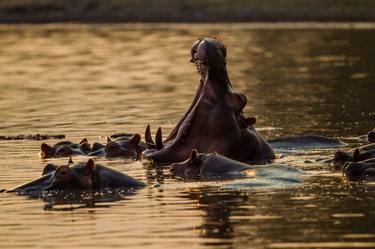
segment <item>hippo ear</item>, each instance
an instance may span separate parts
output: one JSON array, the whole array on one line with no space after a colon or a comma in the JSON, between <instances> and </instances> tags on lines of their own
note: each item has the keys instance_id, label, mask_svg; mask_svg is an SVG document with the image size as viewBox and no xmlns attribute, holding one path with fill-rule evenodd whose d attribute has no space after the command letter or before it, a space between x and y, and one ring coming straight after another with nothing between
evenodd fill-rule
<instances>
[{"instance_id":1,"label":"hippo ear","mask_svg":"<svg viewBox=\"0 0 375 249\"><path fill-rule=\"evenodd\" d=\"M69 157L68 165L69 164L74 164L73 159L72 161L72 157Z\"/></svg>"},{"instance_id":2,"label":"hippo ear","mask_svg":"<svg viewBox=\"0 0 375 249\"><path fill-rule=\"evenodd\" d=\"M96 165L95 166L95 161L93 159L89 159L84 167L84 174L90 175L94 173Z\"/></svg>"},{"instance_id":3,"label":"hippo ear","mask_svg":"<svg viewBox=\"0 0 375 249\"><path fill-rule=\"evenodd\" d=\"M150 149L155 148L155 142L153 141L150 129L150 125L148 124L146 129L145 132L145 140L148 148Z\"/></svg>"},{"instance_id":4,"label":"hippo ear","mask_svg":"<svg viewBox=\"0 0 375 249\"><path fill-rule=\"evenodd\" d=\"M191 152L190 157L191 160L195 160L197 157L198 153L197 149L193 149Z\"/></svg>"},{"instance_id":5,"label":"hippo ear","mask_svg":"<svg viewBox=\"0 0 375 249\"><path fill-rule=\"evenodd\" d=\"M107 143L112 142L111 138L109 136L105 137L107 138Z\"/></svg>"},{"instance_id":6,"label":"hippo ear","mask_svg":"<svg viewBox=\"0 0 375 249\"><path fill-rule=\"evenodd\" d=\"M355 162L359 160L359 157L360 153L359 149L356 149L353 154L353 161Z\"/></svg>"},{"instance_id":7,"label":"hippo ear","mask_svg":"<svg viewBox=\"0 0 375 249\"><path fill-rule=\"evenodd\" d=\"M43 175L49 174L50 173L54 171L59 167L53 164L47 164L44 168L42 174Z\"/></svg>"},{"instance_id":8,"label":"hippo ear","mask_svg":"<svg viewBox=\"0 0 375 249\"><path fill-rule=\"evenodd\" d=\"M54 149L52 147L45 143L42 143L40 148L43 153L48 154L53 154Z\"/></svg>"},{"instance_id":9,"label":"hippo ear","mask_svg":"<svg viewBox=\"0 0 375 249\"><path fill-rule=\"evenodd\" d=\"M141 136L139 134L135 133L131 138L129 141L129 145L136 146L140 143L141 139Z\"/></svg>"},{"instance_id":10,"label":"hippo ear","mask_svg":"<svg viewBox=\"0 0 375 249\"><path fill-rule=\"evenodd\" d=\"M79 144L88 143L88 142L87 138L83 138L80 142Z\"/></svg>"}]
</instances>

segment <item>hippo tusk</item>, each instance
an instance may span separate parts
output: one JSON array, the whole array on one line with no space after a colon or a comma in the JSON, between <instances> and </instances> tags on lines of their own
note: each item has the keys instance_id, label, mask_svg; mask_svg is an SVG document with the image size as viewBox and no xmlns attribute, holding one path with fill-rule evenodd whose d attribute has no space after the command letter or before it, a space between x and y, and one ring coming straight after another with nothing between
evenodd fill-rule
<instances>
[{"instance_id":1,"label":"hippo tusk","mask_svg":"<svg viewBox=\"0 0 375 249\"><path fill-rule=\"evenodd\" d=\"M163 147L162 136L162 131L160 126L157 131L155 139L156 143L155 143L157 151L158 150L159 150L163 148L164 146Z\"/></svg>"},{"instance_id":2,"label":"hippo tusk","mask_svg":"<svg viewBox=\"0 0 375 249\"><path fill-rule=\"evenodd\" d=\"M149 123L145 131L145 140L148 148L150 149L155 148L155 143L152 138L150 128L150 126Z\"/></svg>"}]
</instances>

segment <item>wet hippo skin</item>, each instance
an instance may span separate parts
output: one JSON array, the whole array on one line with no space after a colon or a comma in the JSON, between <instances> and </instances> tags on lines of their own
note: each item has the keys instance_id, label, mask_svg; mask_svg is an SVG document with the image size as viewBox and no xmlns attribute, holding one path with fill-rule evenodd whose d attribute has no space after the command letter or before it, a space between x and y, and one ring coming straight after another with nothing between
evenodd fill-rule
<instances>
[{"instance_id":1,"label":"wet hippo skin","mask_svg":"<svg viewBox=\"0 0 375 249\"><path fill-rule=\"evenodd\" d=\"M107 143L104 145L98 144L98 143L93 146L92 151L88 156L94 156L98 157L103 156L109 158L116 158L118 157L130 159L139 159L142 151L146 149L146 145L141 141L141 137L138 133L133 135L128 135L112 137L107 137Z\"/></svg>"},{"instance_id":2,"label":"wet hippo skin","mask_svg":"<svg viewBox=\"0 0 375 249\"><path fill-rule=\"evenodd\" d=\"M52 146L49 145L45 143L41 144L39 156L43 158L66 157L68 157L76 155L87 155L91 152L91 147L86 138L85 138L77 144L70 141L65 141L59 142Z\"/></svg>"},{"instance_id":3,"label":"wet hippo skin","mask_svg":"<svg viewBox=\"0 0 375 249\"><path fill-rule=\"evenodd\" d=\"M182 178L190 178L213 177L232 177L236 175L239 176L246 170L255 169L250 165L246 164L215 153L200 153L199 154L197 150L193 150L190 155L189 158L182 162L178 163L173 163L170 170L172 175Z\"/></svg>"},{"instance_id":4,"label":"wet hippo skin","mask_svg":"<svg viewBox=\"0 0 375 249\"><path fill-rule=\"evenodd\" d=\"M243 113L243 109L247 103L247 99L243 94L237 93L233 90L227 71L226 64L226 49L220 41L210 38L204 38L196 41L191 48L192 61L196 66L201 78L199 85L192 103L176 126L163 142L161 129L159 128L156 134L155 143L152 139L149 127L146 130L145 139L149 148L143 152L143 157L150 159L155 163L177 162L185 160L194 148L203 153L209 153L215 151L223 155L236 160L250 162L257 162L275 159L275 154L272 148L257 132L253 126L254 120L250 118L246 118Z\"/></svg>"},{"instance_id":5,"label":"wet hippo skin","mask_svg":"<svg viewBox=\"0 0 375 249\"><path fill-rule=\"evenodd\" d=\"M56 190L71 191L75 190L79 191L86 190L95 190L107 188L137 188L145 186L145 184L133 178L118 171L95 163L93 159L89 159L86 163L79 163L75 164L70 160L67 165L58 166L51 164L47 164L44 169L42 176L30 182L23 184L8 191L9 192L20 192L25 193L29 192L42 191Z\"/></svg>"}]
</instances>

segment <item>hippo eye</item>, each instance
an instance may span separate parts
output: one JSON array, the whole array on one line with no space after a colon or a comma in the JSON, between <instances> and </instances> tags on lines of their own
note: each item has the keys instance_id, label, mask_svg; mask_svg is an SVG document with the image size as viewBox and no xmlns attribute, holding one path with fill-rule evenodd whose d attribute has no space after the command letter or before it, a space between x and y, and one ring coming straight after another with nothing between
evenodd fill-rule
<instances>
[{"instance_id":1,"label":"hippo eye","mask_svg":"<svg viewBox=\"0 0 375 249\"><path fill-rule=\"evenodd\" d=\"M60 154L64 154L68 153L68 149L65 147L64 147L60 149L59 152Z\"/></svg>"},{"instance_id":2,"label":"hippo eye","mask_svg":"<svg viewBox=\"0 0 375 249\"><path fill-rule=\"evenodd\" d=\"M113 143L109 144L108 145L108 149L115 149L119 146L117 144Z\"/></svg>"}]
</instances>

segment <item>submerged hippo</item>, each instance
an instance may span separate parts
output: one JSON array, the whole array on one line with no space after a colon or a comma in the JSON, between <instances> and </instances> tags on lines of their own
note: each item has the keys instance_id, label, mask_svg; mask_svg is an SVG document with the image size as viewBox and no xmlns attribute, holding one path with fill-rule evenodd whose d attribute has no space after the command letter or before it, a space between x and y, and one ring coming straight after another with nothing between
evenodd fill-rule
<instances>
[{"instance_id":1,"label":"submerged hippo","mask_svg":"<svg viewBox=\"0 0 375 249\"><path fill-rule=\"evenodd\" d=\"M370 131L369 131L367 135L367 139L368 143L375 143L375 129L374 129Z\"/></svg>"},{"instance_id":2,"label":"submerged hippo","mask_svg":"<svg viewBox=\"0 0 375 249\"><path fill-rule=\"evenodd\" d=\"M282 138L271 139L267 141L269 142L274 149L301 149L322 148L328 148L343 147L348 145L337 139L318 135L303 135L301 136L290 137Z\"/></svg>"},{"instance_id":3,"label":"submerged hippo","mask_svg":"<svg viewBox=\"0 0 375 249\"><path fill-rule=\"evenodd\" d=\"M176 163L172 164L170 170L172 175L183 178L188 178L211 177L215 176L218 177L227 177L239 175L244 171L253 169L253 167L249 165L229 158L218 154L216 152L207 154L203 153L200 153L196 150L192 150L192 151L188 159L180 163Z\"/></svg>"},{"instance_id":4,"label":"submerged hippo","mask_svg":"<svg viewBox=\"0 0 375 249\"><path fill-rule=\"evenodd\" d=\"M342 169L344 165L348 162L358 162L372 158L375 158L375 144L368 144L370 145L361 146L348 151L348 152L341 151L337 151L334 155L331 165L334 169Z\"/></svg>"},{"instance_id":5,"label":"submerged hippo","mask_svg":"<svg viewBox=\"0 0 375 249\"><path fill-rule=\"evenodd\" d=\"M237 93L233 90L227 71L226 65L227 61L226 58L227 52L225 47L220 41L210 38L204 38L196 41L191 48L191 60L196 66L201 77L200 83L192 103L176 126L163 142L161 129L159 128L157 132L155 142L152 139L149 127L146 130L145 139L149 148L143 152L143 156L157 163L176 162L182 161L186 159L191 151L195 148L201 152L208 153L215 151L223 155L236 160L250 162L268 161L275 158L275 154L271 146L258 134L253 126L254 122L252 118L246 118L243 113L243 109L247 103L247 99L243 94Z\"/></svg>"},{"instance_id":6,"label":"submerged hippo","mask_svg":"<svg viewBox=\"0 0 375 249\"><path fill-rule=\"evenodd\" d=\"M370 158L372 159L368 159L361 162L350 162L346 163L342 170L342 171L346 176L349 180L354 180L352 181L359 180L367 180L374 181L375 179L375 158Z\"/></svg>"},{"instance_id":7,"label":"submerged hippo","mask_svg":"<svg viewBox=\"0 0 375 249\"><path fill-rule=\"evenodd\" d=\"M368 144L375 143L375 128L371 130L365 135L362 135L358 137L358 140L361 142L370 143Z\"/></svg>"},{"instance_id":8,"label":"submerged hippo","mask_svg":"<svg viewBox=\"0 0 375 249\"><path fill-rule=\"evenodd\" d=\"M111 137L107 137L107 145L96 145L96 147L92 149L92 151L88 156L104 156L108 158L113 158L120 157L132 159L139 159L142 151L146 149L146 145L141 141L141 136L138 134L130 135L132 134L125 134L127 135L122 134L122 136L116 136L115 138Z\"/></svg>"},{"instance_id":9,"label":"submerged hippo","mask_svg":"<svg viewBox=\"0 0 375 249\"><path fill-rule=\"evenodd\" d=\"M45 143L41 144L39 156L44 159L46 158L63 157L69 157L75 155L86 155L90 153L91 149L91 147L86 138L85 137L82 141L77 144L69 141L65 141L59 142L52 146L49 145Z\"/></svg>"},{"instance_id":10,"label":"submerged hippo","mask_svg":"<svg viewBox=\"0 0 375 249\"><path fill-rule=\"evenodd\" d=\"M100 165L95 164L94 159L90 159L84 164L81 163L75 164L70 160L68 165L58 166L51 164L46 165L43 171L43 176L37 179L10 190L7 192L23 192L21 193L40 191L58 190L67 191L95 190L107 188L124 188L129 187L136 188L145 186L145 184L133 178L113 169Z\"/></svg>"}]
</instances>

